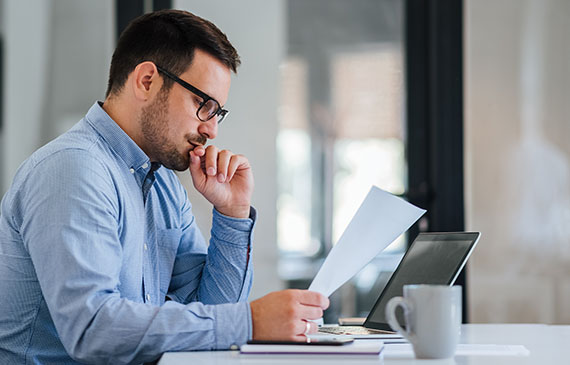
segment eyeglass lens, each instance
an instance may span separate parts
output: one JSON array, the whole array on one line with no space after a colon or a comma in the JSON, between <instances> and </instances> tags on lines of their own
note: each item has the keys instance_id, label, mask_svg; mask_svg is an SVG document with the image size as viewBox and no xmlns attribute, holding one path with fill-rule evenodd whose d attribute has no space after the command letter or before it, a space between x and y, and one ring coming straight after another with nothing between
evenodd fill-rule
<instances>
[{"instance_id":1,"label":"eyeglass lens","mask_svg":"<svg viewBox=\"0 0 570 365\"><path fill-rule=\"evenodd\" d=\"M198 116L200 120L205 121L206 121L214 117L219 107L217 102L212 99L206 101L200 108L198 112ZM219 118L222 116L218 117Z\"/></svg>"}]
</instances>

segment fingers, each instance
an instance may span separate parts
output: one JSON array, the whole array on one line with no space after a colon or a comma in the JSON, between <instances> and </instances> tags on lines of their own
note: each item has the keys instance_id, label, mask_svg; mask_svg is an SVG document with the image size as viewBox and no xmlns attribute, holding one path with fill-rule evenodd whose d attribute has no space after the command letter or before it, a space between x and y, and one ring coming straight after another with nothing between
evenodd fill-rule
<instances>
[{"instance_id":1,"label":"fingers","mask_svg":"<svg viewBox=\"0 0 570 365\"><path fill-rule=\"evenodd\" d=\"M201 186L205 183L206 177L201 165L201 157L194 151L190 151L190 164L189 168L193 182L195 187Z\"/></svg>"},{"instance_id":2,"label":"fingers","mask_svg":"<svg viewBox=\"0 0 570 365\"><path fill-rule=\"evenodd\" d=\"M302 321L309 320L315 320L323 317L324 309L328 308L329 302L328 298L319 293L305 290L291 290L291 294L299 305L291 312L292 316L301 319ZM316 328L316 323L310 322L314 324Z\"/></svg>"},{"instance_id":3,"label":"fingers","mask_svg":"<svg viewBox=\"0 0 570 365\"><path fill-rule=\"evenodd\" d=\"M217 180L220 184L230 180L228 170L229 164L230 166L230 161L233 157L231 152L227 150L223 150L218 153L217 159Z\"/></svg>"},{"instance_id":4,"label":"fingers","mask_svg":"<svg viewBox=\"0 0 570 365\"><path fill-rule=\"evenodd\" d=\"M253 329L252 335L254 339L296 340L297 341L302 341L306 340L306 335L314 333L318 331L318 327L316 323L309 321L311 320L321 318L323 314L323 309L328 306L328 299L320 294L303 290L283 290L285 291L274 292L267 295L250 303Z\"/></svg>"},{"instance_id":5,"label":"fingers","mask_svg":"<svg viewBox=\"0 0 570 365\"><path fill-rule=\"evenodd\" d=\"M329 299L321 294L320 293L306 290L298 290L299 300L300 303L309 306L315 306L319 307L323 309L327 309L330 303Z\"/></svg>"},{"instance_id":6,"label":"fingers","mask_svg":"<svg viewBox=\"0 0 570 365\"><path fill-rule=\"evenodd\" d=\"M303 321L303 324L304 326L302 334L304 335L317 333L318 331L318 326L316 323L309 321Z\"/></svg>"},{"instance_id":7,"label":"fingers","mask_svg":"<svg viewBox=\"0 0 570 365\"><path fill-rule=\"evenodd\" d=\"M305 305L301 305L299 312L299 315L302 319L315 320L323 317L323 309L319 307L309 306Z\"/></svg>"},{"instance_id":8,"label":"fingers","mask_svg":"<svg viewBox=\"0 0 570 365\"><path fill-rule=\"evenodd\" d=\"M205 175L209 177L215 177L219 183L230 182L238 169L242 166L247 165L248 161L243 155L235 155L229 150L220 150L215 146L211 145L205 148L202 146L197 147L192 151L190 153L191 159L191 172L193 167L196 171L198 166L200 167ZM193 156L197 156L198 160L195 160ZM199 165L195 164L199 161Z\"/></svg>"},{"instance_id":9,"label":"fingers","mask_svg":"<svg viewBox=\"0 0 570 365\"><path fill-rule=\"evenodd\" d=\"M306 341L306 336L312 334L317 333L318 331L318 325L315 323L310 321L306 321L302 320L297 322L295 327L295 331L294 340L303 342Z\"/></svg>"},{"instance_id":10,"label":"fingers","mask_svg":"<svg viewBox=\"0 0 570 365\"><path fill-rule=\"evenodd\" d=\"M303 320L307 319L312 320L322 318L324 309L328 308L329 304L329 299L319 293L305 290L286 290L291 297L291 301L297 303L298 305L294 307L290 315Z\"/></svg>"},{"instance_id":11,"label":"fingers","mask_svg":"<svg viewBox=\"0 0 570 365\"><path fill-rule=\"evenodd\" d=\"M207 175L212 177L216 176L217 171L218 153L218 149L215 145L211 145L206 148L204 160L205 166L205 170Z\"/></svg>"},{"instance_id":12,"label":"fingers","mask_svg":"<svg viewBox=\"0 0 570 365\"><path fill-rule=\"evenodd\" d=\"M314 334L318 332L318 326L316 323L309 321L301 320L296 322L294 333L294 335L290 338L295 341L306 342L307 340L307 335Z\"/></svg>"},{"instance_id":13,"label":"fingers","mask_svg":"<svg viewBox=\"0 0 570 365\"><path fill-rule=\"evenodd\" d=\"M240 155L233 155L231 158L228 168L227 175L227 181L231 181L236 171L241 167L248 167L248 161L244 156Z\"/></svg>"}]
</instances>

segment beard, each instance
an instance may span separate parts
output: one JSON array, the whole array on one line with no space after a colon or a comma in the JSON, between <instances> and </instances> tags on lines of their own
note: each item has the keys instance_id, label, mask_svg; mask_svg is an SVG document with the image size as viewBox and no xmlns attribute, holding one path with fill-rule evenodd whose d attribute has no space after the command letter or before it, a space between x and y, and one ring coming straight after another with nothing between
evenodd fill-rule
<instances>
[{"instance_id":1,"label":"beard","mask_svg":"<svg viewBox=\"0 0 570 365\"><path fill-rule=\"evenodd\" d=\"M140 119L141 131L147 155L152 156L151 159L155 160L167 168L179 171L187 170L190 162L189 149L185 149L182 153L178 150L175 143L169 139L171 126L168 121L168 99L169 91L162 90L157 96L155 101L142 109ZM197 134L187 134L184 139L195 144L205 144L206 138Z\"/></svg>"}]
</instances>

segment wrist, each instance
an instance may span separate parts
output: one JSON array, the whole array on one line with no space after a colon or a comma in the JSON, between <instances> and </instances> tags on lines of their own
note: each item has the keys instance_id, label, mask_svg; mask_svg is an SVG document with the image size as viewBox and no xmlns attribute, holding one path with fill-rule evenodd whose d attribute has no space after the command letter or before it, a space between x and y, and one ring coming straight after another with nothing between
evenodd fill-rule
<instances>
[{"instance_id":1,"label":"wrist","mask_svg":"<svg viewBox=\"0 0 570 365\"><path fill-rule=\"evenodd\" d=\"M240 206L222 207L214 206L215 209L220 213L228 217L237 218L241 219L250 217L250 205L246 205L248 206Z\"/></svg>"},{"instance_id":2,"label":"wrist","mask_svg":"<svg viewBox=\"0 0 570 365\"><path fill-rule=\"evenodd\" d=\"M257 334L255 330L256 329L256 325L255 324L257 319L255 315L257 314L257 305L256 301L253 301L249 303L250 312L251 320L251 339L257 339Z\"/></svg>"}]
</instances>

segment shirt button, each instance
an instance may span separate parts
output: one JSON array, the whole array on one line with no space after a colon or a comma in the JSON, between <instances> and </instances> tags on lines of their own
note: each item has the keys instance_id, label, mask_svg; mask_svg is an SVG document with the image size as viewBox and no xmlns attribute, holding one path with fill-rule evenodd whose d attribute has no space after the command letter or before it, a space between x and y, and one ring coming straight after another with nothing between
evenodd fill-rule
<instances>
[{"instance_id":1,"label":"shirt button","mask_svg":"<svg viewBox=\"0 0 570 365\"><path fill-rule=\"evenodd\" d=\"M148 167L148 163L144 163L142 166L143 169L146 169Z\"/></svg>"},{"instance_id":2,"label":"shirt button","mask_svg":"<svg viewBox=\"0 0 570 365\"><path fill-rule=\"evenodd\" d=\"M148 247L146 243L144 245L144 249L145 251L148 250Z\"/></svg>"},{"instance_id":3,"label":"shirt button","mask_svg":"<svg viewBox=\"0 0 570 365\"><path fill-rule=\"evenodd\" d=\"M131 174L134 174L135 170L132 168L129 169L129 170Z\"/></svg>"},{"instance_id":4,"label":"shirt button","mask_svg":"<svg viewBox=\"0 0 570 365\"><path fill-rule=\"evenodd\" d=\"M149 303L151 298L150 295L150 294L148 294L147 293L146 298Z\"/></svg>"}]
</instances>

